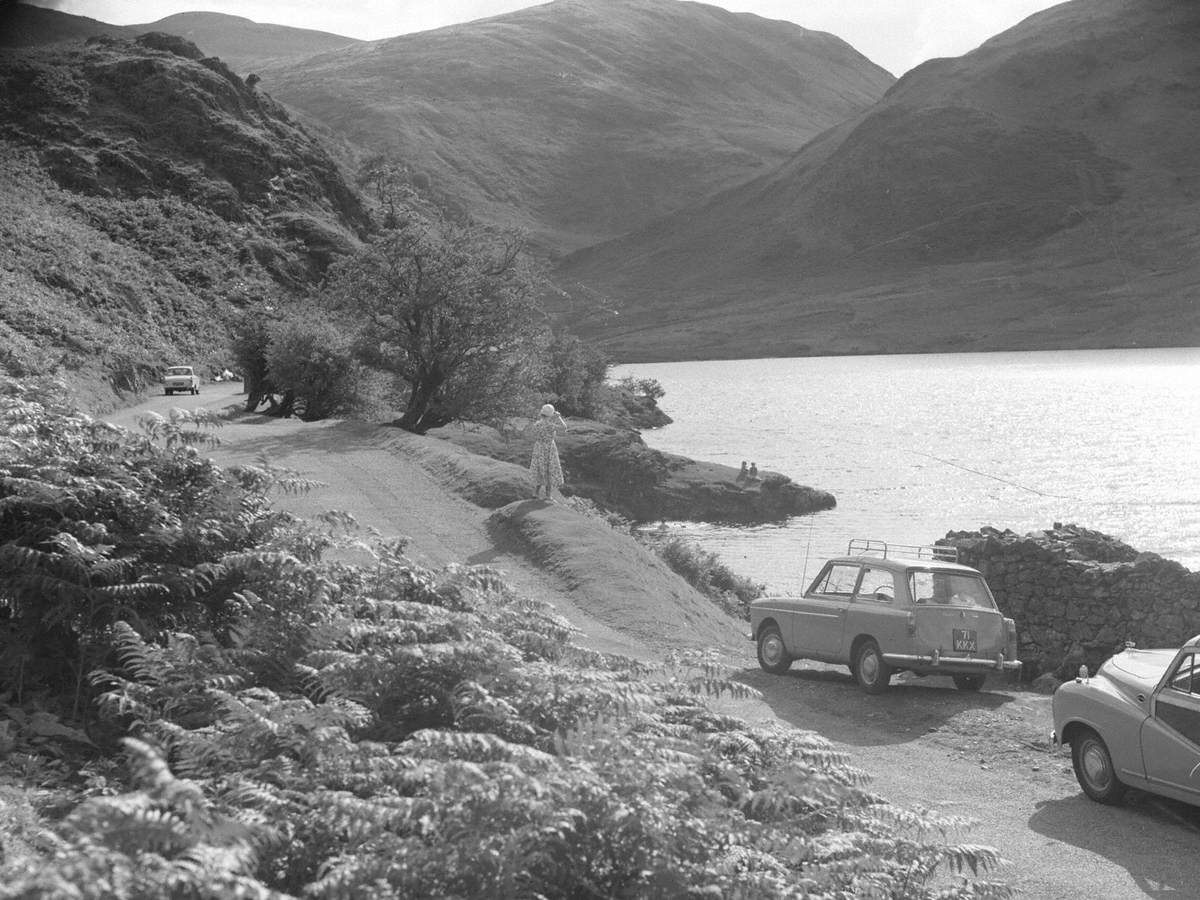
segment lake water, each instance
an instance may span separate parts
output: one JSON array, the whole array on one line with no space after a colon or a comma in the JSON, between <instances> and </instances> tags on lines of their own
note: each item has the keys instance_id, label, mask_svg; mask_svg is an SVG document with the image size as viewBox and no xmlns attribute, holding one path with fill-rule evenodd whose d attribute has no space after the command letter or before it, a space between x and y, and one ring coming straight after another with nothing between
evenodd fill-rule
<instances>
[{"instance_id":1,"label":"lake water","mask_svg":"<svg viewBox=\"0 0 1200 900\"><path fill-rule=\"evenodd\" d=\"M1023 534L1070 522L1110 534L1140 550L1154 552L1200 571L1200 349L1172 349L839 357L637 364L614 367L614 377L656 378L667 392L659 404L676 422L642 435L656 449L735 466L745 460L834 494L838 508L772 525L745 527L669 522L669 526L705 549L717 552L732 569L782 593L799 593L825 558L845 553L848 540L857 537L912 544L928 544L950 532L990 526Z\"/></svg>"}]
</instances>

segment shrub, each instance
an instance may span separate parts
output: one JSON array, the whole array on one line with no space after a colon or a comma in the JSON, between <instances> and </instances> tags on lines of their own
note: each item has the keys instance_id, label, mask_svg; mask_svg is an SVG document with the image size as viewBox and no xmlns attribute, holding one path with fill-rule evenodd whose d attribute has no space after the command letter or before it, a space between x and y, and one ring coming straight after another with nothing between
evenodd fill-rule
<instances>
[{"instance_id":1,"label":"shrub","mask_svg":"<svg viewBox=\"0 0 1200 900\"><path fill-rule=\"evenodd\" d=\"M573 628L548 605L511 592L495 570L457 566L432 571L403 558L403 544L354 545L373 556L362 566L322 560L322 548L356 539L344 514L325 516L325 530L272 519L261 500L278 472L260 467L224 473L188 450L203 432L193 422L157 419L142 438L58 409L50 395L6 384L1 434L7 558L16 565L0 578L0 607L23 614L38 603L19 533L32 522L40 554L60 548L63 575L104 576L123 585L160 585L167 604L138 607L136 594L96 594L104 586L93 576L86 588L105 600L121 599L95 617L74 583L48 600L76 604L60 617L80 638L104 639L107 653L83 658L102 724L125 733L126 773L83 768L72 786L83 799L55 801L70 812L39 834L38 848L0 861L5 897L153 898L1007 897L1006 887L963 877L954 886L931 882L943 871L975 874L999 864L996 852L950 839L963 821L897 809L866 789L867 777L820 736L782 727L753 727L711 709L707 697L750 696L709 654L676 654L657 668L572 645ZM38 769L28 755L0 757L0 773L18 784ZM188 603L206 597L211 615L192 615ZM148 522L153 540L139 541L136 523Z\"/></svg>"},{"instance_id":2,"label":"shrub","mask_svg":"<svg viewBox=\"0 0 1200 900\"><path fill-rule=\"evenodd\" d=\"M600 350L565 331L560 331L553 338L546 352L546 375L542 388L562 414L599 420L603 414L604 386L609 364L607 356Z\"/></svg>"},{"instance_id":3,"label":"shrub","mask_svg":"<svg viewBox=\"0 0 1200 900\"><path fill-rule=\"evenodd\" d=\"M749 620L749 603L762 594L764 587L743 576L738 575L722 562L717 555L679 538L664 540L651 537L650 540L656 551L673 570L700 591L713 600L727 613L739 619Z\"/></svg>"},{"instance_id":4,"label":"shrub","mask_svg":"<svg viewBox=\"0 0 1200 900\"><path fill-rule=\"evenodd\" d=\"M8 621L0 651L0 692L9 691L18 702L41 689L69 695L78 710L84 698L87 674L110 650L111 630L122 619L151 635L166 627L213 628L222 622L226 605L218 560L225 554L257 545L286 519L271 511L266 496L271 484L246 470L222 471L195 449L210 437L215 421L207 413L173 410L170 418L148 417L139 436L75 412L65 401L65 388L48 382L27 384L0 377L0 615Z\"/></svg>"},{"instance_id":5,"label":"shrub","mask_svg":"<svg viewBox=\"0 0 1200 900\"><path fill-rule=\"evenodd\" d=\"M357 404L360 373L350 342L345 333L321 314L301 312L275 325L270 331L265 359L269 380L278 390L291 394L302 419L313 421L348 412L354 409Z\"/></svg>"}]
</instances>

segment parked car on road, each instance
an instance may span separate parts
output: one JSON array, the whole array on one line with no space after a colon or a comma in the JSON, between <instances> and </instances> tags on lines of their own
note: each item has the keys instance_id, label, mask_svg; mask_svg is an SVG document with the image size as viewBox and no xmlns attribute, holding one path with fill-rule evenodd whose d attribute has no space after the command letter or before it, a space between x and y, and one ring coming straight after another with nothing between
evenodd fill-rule
<instances>
[{"instance_id":1,"label":"parked car on road","mask_svg":"<svg viewBox=\"0 0 1200 900\"><path fill-rule=\"evenodd\" d=\"M1085 794L1099 803L1119 804L1128 788L1136 788L1200 806L1200 634L1175 649L1136 649L1130 644L1103 663L1092 677L1083 666L1078 677L1059 686L1052 699L1053 722L1052 745L1058 748L1069 744L1076 778Z\"/></svg>"},{"instance_id":2,"label":"parked car on road","mask_svg":"<svg viewBox=\"0 0 1200 900\"><path fill-rule=\"evenodd\" d=\"M186 392L194 395L199 393L200 381L192 366L173 366L166 369L163 379L164 394L169 395L179 392Z\"/></svg>"},{"instance_id":3,"label":"parked car on road","mask_svg":"<svg viewBox=\"0 0 1200 900\"><path fill-rule=\"evenodd\" d=\"M848 665L857 682L870 694L885 692L894 673L907 670L920 675L949 675L960 690L979 691L988 673L1019 670L1016 623L1001 614L981 572L958 563L955 547L919 547L856 539L849 542L847 556L828 561L802 597L762 597L750 603L751 637L756 643L760 666L768 672L784 674L795 659L805 658Z\"/></svg>"}]
</instances>

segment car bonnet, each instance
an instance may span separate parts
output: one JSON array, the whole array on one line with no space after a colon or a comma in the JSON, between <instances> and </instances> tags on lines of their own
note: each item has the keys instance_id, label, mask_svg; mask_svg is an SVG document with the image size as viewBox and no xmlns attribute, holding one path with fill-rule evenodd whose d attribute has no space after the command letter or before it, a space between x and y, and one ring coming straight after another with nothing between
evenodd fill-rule
<instances>
[{"instance_id":1,"label":"car bonnet","mask_svg":"<svg viewBox=\"0 0 1200 900\"><path fill-rule=\"evenodd\" d=\"M1137 687L1151 689L1158 683L1166 669L1176 655L1177 651L1168 649L1150 649L1142 650L1129 648L1117 653L1104 664L1104 668L1122 681L1134 683Z\"/></svg>"}]
</instances>

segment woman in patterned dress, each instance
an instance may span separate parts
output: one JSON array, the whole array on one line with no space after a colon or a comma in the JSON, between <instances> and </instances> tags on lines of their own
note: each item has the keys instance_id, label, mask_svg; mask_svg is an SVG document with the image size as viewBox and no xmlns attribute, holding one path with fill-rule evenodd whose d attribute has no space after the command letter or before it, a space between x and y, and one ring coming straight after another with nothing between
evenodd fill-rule
<instances>
[{"instance_id":1,"label":"woman in patterned dress","mask_svg":"<svg viewBox=\"0 0 1200 900\"><path fill-rule=\"evenodd\" d=\"M557 490L564 482L563 472L555 439L556 430L560 427L566 432L567 424L551 404L542 405L538 419L531 426L534 439L530 469L536 484L535 497L541 499L552 499Z\"/></svg>"}]
</instances>

